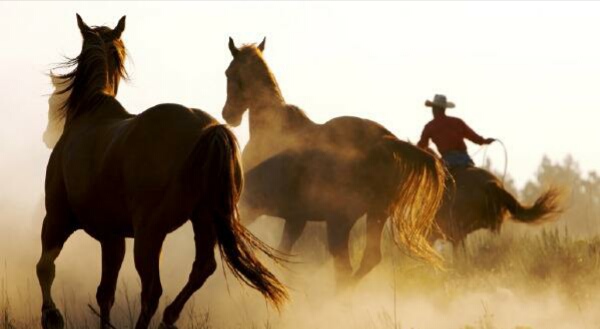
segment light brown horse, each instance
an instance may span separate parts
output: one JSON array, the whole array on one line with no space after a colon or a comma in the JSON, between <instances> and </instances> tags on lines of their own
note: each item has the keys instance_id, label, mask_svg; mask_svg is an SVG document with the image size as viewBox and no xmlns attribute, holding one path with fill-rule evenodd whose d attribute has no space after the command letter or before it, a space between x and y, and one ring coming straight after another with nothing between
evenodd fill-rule
<instances>
[{"instance_id":1,"label":"light brown horse","mask_svg":"<svg viewBox=\"0 0 600 329\"><path fill-rule=\"evenodd\" d=\"M233 59L227 70L227 100L222 113L225 120L232 125L239 125L244 112L249 110L250 139L241 156L246 169L247 188L243 194L241 206L242 220L250 222L262 214L282 217L285 221L283 237L279 249L289 253L308 221L326 221L329 248L334 257L338 282L341 286L357 281L379 263L381 258L380 243L382 231L387 218L391 218L393 230L397 242L404 245L414 255L435 263L439 258L426 240L443 194L445 171L437 158L411 144L398 140L392 133L376 122L354 117L337 117L323 124L314 123L297 107L286 104L276 81L262 55L266 41L257 46L248 45L238 49L230 37L229 46ZM349 233L356 220L367 213L367 246L360 267L352 274L348 251Z\"/></svg>"},{"instance_id":2,"label":"light brown horse","mask_svg":"<svg viewBox=\"0 0 600 329\"><path fill-rule=\"evenodd\" d=\"M559 193L556 189L550 189L539 197L532 206L524 206L511 194L504 188L501 181L494 175L485 169L474 167L460 167L451 170L451 178L447 180L447 187L443 202L436 216L436 222L441 230L432 235L430 239L434 240L443 237L453 243L461 245L468 234L479 229L488 229L496 233L500 231L502 223L509 217L519 222L531 224L540 223L553 218L559 211L558 199Z\"/></svg>"},{"instance_id":3,"label":"light brown horse","mask_svg":"<svg viewBox=\"0 0 600 329\"><path fill-rule=\"evenodd\" d=\"M277 306L286 299L286 290L273 274L260 263L253 252L258 249L273 257L271 250L248 232L239 222L237 204L243 181L237 141L229 129L204 112L174 104L157 105L138 115L129 114L115 98L120 80L124 75L125 47L120 37L125 27L124 16L114 30L103 26L89 28L77 14L78 25L83 37L83 46L80 55L66 64L75 68L59 78L67 84L62 90L70 93L63 106L64 130L51 154L46 173L46 212L41 233L42 253L36 268L43 296L42 328L64 328L64 321L51 296L51 288L55 273L54 263L67 239L75 230L82 229L102 244L102 277L96 295L100 310L102 328L110 327L110 311L113 305L117 279L125 251L125 238L133 236L135 265L141 280L141 312L136 324L137 329L146 329L155 312L162 292L159 270L159 255L165 236L191 219L195 236L196 257L187 283L170 305L165 309L161 327L172 328L186 302L216 269L214 247L218 245L225 262L237 277L256 289Z\"/></svg>"}]
</instances>

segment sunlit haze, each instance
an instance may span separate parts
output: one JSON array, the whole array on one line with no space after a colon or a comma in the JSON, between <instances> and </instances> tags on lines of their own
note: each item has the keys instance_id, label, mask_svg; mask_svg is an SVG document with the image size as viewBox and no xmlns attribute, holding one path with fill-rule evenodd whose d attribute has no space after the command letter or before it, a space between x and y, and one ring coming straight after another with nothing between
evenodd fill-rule
<instances>
[{"instance_id":1,"label":"sunlit haze","mask_svg":"<svg viewBox=\"0 0 600 329\"><path fill-rule=\"evenodd\" d=\"M507 147L509 173L522 185L535 172L544 154L557 161L571 153L584 170L597 170L600 164L600 153L597 149L600 100L597 96L600 76L600 46L596 41L600 27L600 3L536 2L521 3L427 2L362 2L303 2L111 3L27 3L0 3L3 15L0 25L5 41L0 57L2 96L0 100L0 112L5 119L0 135L1 168L19 168L19 175L2 170L3 192L24 183L40 193L48 151L40 140L47 118L47 94L53 90L46 72L66 56L76 56L82 41L74 19L77 12L91 24L113 26L121 15L128 15L124 39L130 54L129 68L131 80L120 88L118 98L130 112L137 113L157 103L173 102L203 109L218 118L226 97L224 71L231 59L226 40L230 35L238 44L258 42L267 36L265 57L278 80L286 101L299 106L315 121L322 122L339 115L361 116L380 122L401 138L416 142L423 126L432 116L424 101L441 92L458 105L449 114L461 117L483 136L499 138ZM504 165L504 154L500 144L493 144L487 152L479 152L474 158L478 164L485 153L499 169ZM248 139L247 124L235 130L243 144ZM480 147L471 143L468 150L474 154Z\"/></svg>"},{"instance_id":2,"label":"sunlit haze","mask_svg":"<svg viewBox=\"0 0 600 329\"><path fill-rule=\"evenodd\" d=\"M534 178L544 155L554 162L562 162L569 154L581 167L581 176L600 171L600 2L371 2L72 2L0 2L0 119L0 225L0 260L6 269L0 272L0 311L7 319L5 307L15 305L37 322L40 295L37 289L35 264L39 256L46 165L51 152L41 139L48 120L48 98L54 89L48 73L67 58L77 57L83 41L75 19L78 12L88 24L114 27L124 14L127 18L122 38L129 55L126 65L130 79L120 84L117 98L130 113L139 113L159 103L177 103L204 110L223 123L221 113L227 97L225 71L233 58L227 45L230 36L238 46L267 39L263 57L277 80L286 102L300 107L315 123L346 115L367 118L381 123L399 138L416 144L432 113L424 102L441 93L457 106L446 113L461 118L480 135L501 140L486 148L467 142L468 150L478 166L490 159L496 173L506 169L524 201L539 197L541 189L523 192L526 183ZM303 271L287 271L272 265L292 287L293 312L272 313L255 294L227 282L219 269L197 295L216 322L242 322L252 318L261 326L272 318L288 324L272 328L365 328L363 321L389 321L398 309L403 319L402 328L440 328L440 321L455 329L479 320L488 302L503 328L585 328L598 327L598 240L569 240L568 232L598 234L599 199L591 191L599 191L598 179L570 184L565 174L562 183L579 189L570 205L596 205L570 207L567 238L545 232L518 240L510 235L497 235L467 245L474 251L451 260L452 271L438 273L405 257L397 257L386 232L383 247L384 261L353 295L334 295L333 264L326 256L324 225L311 223L299 244L315 262L292 264ZM56 290L68 294L92 300L100 274L100 250L97 243L80 230L58 260ZM187 279L195 249L190 224L170 236L161 263L166 295L173 297ZM277 245L283 221L264 217L251 228L270 245ZM120 281L137 296L139 288L131 254L127 255ZM241 125L233 129L243 147L249 138L247 113ZM365 224L352 232L354 241L361 240ZM520 233L524 225L511 223L508 231ZM364 240L351 248L353 259L361 247ZM119 281L118 301L124 299ZM92 316L83 302L84 316Z\"/></svg>"}]
</instances>

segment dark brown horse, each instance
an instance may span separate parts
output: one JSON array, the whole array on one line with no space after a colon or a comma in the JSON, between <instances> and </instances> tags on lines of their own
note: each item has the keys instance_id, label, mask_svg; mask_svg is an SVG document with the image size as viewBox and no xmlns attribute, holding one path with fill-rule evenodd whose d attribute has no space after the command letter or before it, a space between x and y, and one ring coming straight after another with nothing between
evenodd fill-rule
<instances>
[{"instance_id":1,"label":"dark brown horse","mask_svg":"<svg viewBox=\"0 0 600 329\"><path fill-rule=\"evenodd\" d=\"M451 170L452 179L447 180L447 187L443 202L436 217L436 221L441 231L431 236L432 240L443 237L453 243L461 244L469 233L479 229L488 229L494 232L499 232L502 224L508 217L523 223L540 223L550 219L559 212L558 200L559 192L553 188L543 194L530 206L524 206L510 193L504 188L501 181L487 170L475 167L463 167Z\"/></svg>"},{"instance_id":2,"label":"dark brown horse","mask_svg":"<svg viewBox=\"0 0 600 329\"><path fill-rule=\"evenodd\" d=\"M360 279L379 263L381 258L380 243L382 231L387 218L391 218L396 241L405 245L412 254L433 262L439 259L426 240L432 226L437 209L443 194L445 173L440 161L432 155L410 144L399 140L383 126L371 121L354 117L339 117L322 124L313 123L299 108L285 103L275 79L262 56L264 41L258 46L250 45L238 49L230 38L229 48L234 58L227 70L227 100L222 115L229 124L238 125L245 111L249 110L250 139L243 152L243 162L246 169L247 188L243 194L241 203L242 219L248 222L263 214L281 217L286 221L280 250L289 252L301 234L308 221L326 221L328 244L335 261L336 274L341 285ZM368 240L366 250L359 269L353 275L348 253L349 232L356 220L367 213Z\"/></svg>"},{"instance_id":3,"label":"dark brown horse","mask_svg":"<svg viewBox=\"0 0 600 329\"><path fill-rule=\"evenodd\" d=\"M62 109L65 120L64 131L50 156L46 178L46 214L41 233L42 253L36 268L43 295L42 324L43 328L64 328L64 322L51 297L51 288L55 272L54 262L68 237L77 229L82 229L102 244L102 277L96 295L100 310L102 327L109 327L110 311L113 304L118 274L125 251L125 238L133 236L135 265L141 279L141 312L136 324L137 329L146 329L157 308L162 291L159 272L159 255L165 236L191 219L195 236L196 256L188 282L174 300L165 310L161 327L172 328L186 302L216 269L214 249L217 244L226 263L237 277L261 292L267 299L278 305L286 299L286 290L273 274L266 269L255 256L254 250L261 250L272 256L270 249L255 238L239 223L237 205L243 181L236 139L230 130L202 111L173 104L158 105L138 115L129 114L115 98L120 80L124 75L125 48L120 37L125 27L124 16L114 30L104 26L90 28L77 15L79 28L83 36L83 45L80 55L66 64L74 66L73 71L59 77L66 81L65 91L70 93Z\"/></svg>"}]
</instances>

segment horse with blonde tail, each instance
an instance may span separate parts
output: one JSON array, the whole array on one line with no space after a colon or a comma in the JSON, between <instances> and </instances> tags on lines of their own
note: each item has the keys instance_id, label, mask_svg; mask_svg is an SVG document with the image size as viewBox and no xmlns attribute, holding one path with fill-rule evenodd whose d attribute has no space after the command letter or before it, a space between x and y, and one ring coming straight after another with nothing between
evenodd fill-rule
<instances>
[{"instance_id":1,"label":"horse with blonde tail","mask_svg":"<svg viewBox=\"0 0 600 329\"><path fill-rule=\"evenodd\" d=\"M450 170L451 175L447 181L447 189L441 206L436 216L436 221L440 230L434 231L430 238L432 241L441 238L445 239L455 244L462 245L468 234L480 229L487 229L495 233L499 233L505 220L511 219L518 223L531 224L541 224L556 218L560 211L560 191L553 187L543 193L530 205L524 205L514 196L505 189L501 181L493 174L485 169L472 166L467 167L457 167Z\"/></svg>"},{"instance_id":2,"label":"horse with blonde tail","mask_svg":"<svg viewBox=\"0 0 600 329\"><path fill-rule=\"evenodd\" d=\"M246 186L240 204L243 221L250 223L263 214L285 219L284 233L278 249L290 253L308 221L325 221L329 250L333 256L338 286L343 287L357 282L371 271L381 260L381 237L386 220L390 218L395 241L411 254L438 266L441 259L426 240L431 232L444 189L445 171L440 161L434 156L409 143L401 141L383 126L375 122L355 117L337 117L323 124L314 123L300 108L286 103L275 79L263 57L265 41L258 45L247 45L238 49L230 38L229 46L233 59L226 71L227 81L227 100L222 113L224 120L233 125L239 125L245 110L249 111L250 139L243 152L242 160L246 169ZM349 257L349 233L355 222L367 213L367 246L359 268L352 269Z\"/></svg>"},{"instance_id":3,"label":"horse with blonde tail","mask_svg":"<svg viewBox=\"0 0 600 329\"><path fill-rule=\"evenodd\" d=\"M64 118L63 132L52 151L47 168L45 185L46 211L41 234L42 252L36 268L43 299L41 320L43 329L63 329L64 321L53 300L51 290L55 274L55 262L69 236L76 230L81 229L100 242L102 253L102 274L96 297L100 310L101 328L110 328L110 312L114 302L117 279L125 252L125 237L134 238L135 266L141 280L141 311L134 328L146 329L156 311L162 291L159 269L159 255L165 236L190 220L193 226L196 256L187 284L164 311L161 328L173 328L185 304L216 269L214 250L217 244L225 263L237 277L260 292L277 307L287 298L286 289L278 280L256 257L255 252L260 250L273 258L278 258L271 249L253 236L240 224L237 205L243 184L243 175L236 138L228 128L204 112L175 104L159 104L137 115L129 114L115 98L120 81L125 75L124 63L126 51L121 36L125 26L125 16L114 29L103 26L89 28L77 14L77 22L84 40L79 56L65 63L74 70L58 77L65 85L58 89L68 94L59 114L50 118ZM51 147L55 143L49 134L46 140Z\"/></svg>"}]
</instances>

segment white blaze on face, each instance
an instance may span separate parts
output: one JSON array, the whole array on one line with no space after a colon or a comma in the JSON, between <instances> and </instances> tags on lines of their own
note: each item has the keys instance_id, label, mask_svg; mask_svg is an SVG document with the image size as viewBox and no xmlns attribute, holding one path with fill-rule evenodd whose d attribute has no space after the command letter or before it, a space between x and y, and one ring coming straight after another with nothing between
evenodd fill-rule
<instances>
[{"instance_id":1,"label":"white blaze on face","mask_svg":"<svg viewBox=\"0 0 600 329\"><path fill-rule=\"evenodd\" d=\"M66 86L60 83L61 79L52 75L52 82L55 89L53 93L49 98L48 103L49 107L48 112L48 123L45 131L43 135L43 140L47 147L51 149L56 145L63 131L65 119L60 116L59 108L64 104L70 93L68 92L61 94L57 93Z\"/></svg>"}]
</instances>

